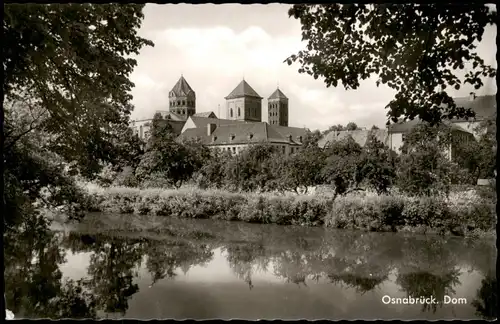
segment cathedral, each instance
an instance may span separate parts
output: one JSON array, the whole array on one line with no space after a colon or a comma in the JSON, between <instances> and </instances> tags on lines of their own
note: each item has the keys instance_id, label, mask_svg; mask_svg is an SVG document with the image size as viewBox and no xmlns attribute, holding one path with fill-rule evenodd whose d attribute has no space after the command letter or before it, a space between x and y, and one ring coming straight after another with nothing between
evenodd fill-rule
<instances>
[{"instance_id":1,"label":"cathedral","mask_svg":"<svg viewBox=\"0 0 500 324\"><path fill-rule=\"evenodd\" d=\"M306 133L305 128L288 127L289 112L288 97L278 88L267 98L268 116L268 122L262 122L262 97L243 79L225 98L226 119L218 118L214 112L196 113L196 94L182 74L180 78L169 93L169 111L156 111L171 125L179 140L188 139L198 139L211 148L216 148L236 154L252 143L260 143L265 142L278 147L285 154L289 154L299 150ZM132 121L132 127L135 133L143 140L147 140L152 119Z\"/></svg>"}]
</instances>

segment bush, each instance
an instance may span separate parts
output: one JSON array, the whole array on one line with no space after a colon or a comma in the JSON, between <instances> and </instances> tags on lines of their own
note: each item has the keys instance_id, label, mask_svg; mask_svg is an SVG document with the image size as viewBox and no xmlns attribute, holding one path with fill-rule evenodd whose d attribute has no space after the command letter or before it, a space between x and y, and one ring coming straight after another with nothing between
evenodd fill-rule
<instances>
[{"instance_id":1,"label":"bush","mask_svg":"<svg viewBox=\"0 0 500 324\"><path fill-rule=\"evenodd\" d=\"M117 174L115 180L114 178L113 185L115 186L136 187L140 184L134 173L133 167L127 166L125 167L124 167L122 171Z\"/></svg>"},{"instance_id":2,"label":"bush","mask_svg":"<svg viewBox=\"0 0 500 324\"><path fill-rule=\"evenodd\" d=\"M147 215L186 218L205 218L227 220L237 220L254 223L288 225L324 226L342 229L359 229L373 231L387 231L408 230L416 232L437 231L442 234L449 233L464 235L474 230L489 231L494 228L496 220L494 203L486 201L474 192L453 193L446 199L435 197L409 197L401 195L380 195L370 192L341 196L336 198L332 195L314 196L307 196L237 193L215 190L184 189L172 190L148 189L136 189L120 187L111 187L105 190L89 187L89 210L126 214L133 213Z\"/></svg>"}]
</instances>

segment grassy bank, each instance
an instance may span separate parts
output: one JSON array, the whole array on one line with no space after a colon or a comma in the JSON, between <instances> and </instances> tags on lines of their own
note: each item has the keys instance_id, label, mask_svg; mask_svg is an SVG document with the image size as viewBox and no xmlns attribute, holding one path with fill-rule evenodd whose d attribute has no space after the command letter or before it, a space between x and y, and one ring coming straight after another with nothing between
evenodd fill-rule
<instances>
[{"instance_id":1,"label":"grassy bank","mask_svg":"<svg viewBox=\"0 0 500 324\"><path fill-rule=\"evenodd\" d=\"M448 199L433 197L412 198L401 195L386 195L380 196L369 193L357 193L334 199L331 195L323 194L304 196L289 195L285 196L252 193L246 194L212 190L188 189L173 190L155 189L140 189L121 187L103 188L95 186L87 186L90 195L89 210L95 212L106 212L120 214L135 214L167 217L226 220L235 220L253 223L288 225L323 226L341 229L356 229L372 231L401 231L462 235L474 235L494 230L496 219L495 202L481 198L472 191L452 193Z\"/></svg>"}]
</instances>

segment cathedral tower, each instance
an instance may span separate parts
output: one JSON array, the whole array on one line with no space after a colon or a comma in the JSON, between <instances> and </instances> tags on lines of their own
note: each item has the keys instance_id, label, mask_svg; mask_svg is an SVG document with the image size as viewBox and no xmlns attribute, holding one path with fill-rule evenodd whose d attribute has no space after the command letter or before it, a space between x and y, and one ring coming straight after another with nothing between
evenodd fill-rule
<instances>
[{"instance_id":1,"label":"cathedral tower","mask_svg":"<svg viewBox=\"0 0 500 324\"><path fill-rule=\"evenodd\" d=\"M226 113L227 119L247 121L258 122L262 122L262 99L250 85L243 79L238 86L226 97L226 107L227 111Z\"/></svg>"},{"instance_id":2,"label":"cathedral tower","mask_svg":"<svg viewBox=\"0 0 500 324\"><path fill-rule=\"evenodd\" d=\"M196 114L196 96L193 90L181 74L180 78L175 85L169 93L169 112L174 113L185 119L192 115Z\"/></svg>"},{"instance_id":3,"label":"cathedral tower","mask_svg":"<svg viewBox=\"0 0 500 324\"><path fill-rule=\"evenodd\" d=\"M270 125L288 126L288 99L278 87L268 99L268 120Z\"/></svg>"}]
</instances>

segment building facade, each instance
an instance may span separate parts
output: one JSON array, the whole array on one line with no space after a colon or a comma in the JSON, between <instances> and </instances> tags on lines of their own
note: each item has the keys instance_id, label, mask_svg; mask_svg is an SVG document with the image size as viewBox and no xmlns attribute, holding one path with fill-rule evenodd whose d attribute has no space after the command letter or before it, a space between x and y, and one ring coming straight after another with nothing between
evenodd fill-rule
<instances>
[{"instance_id":1,"label":"building facade","mask_svg":"<svg viewBox=\"0 0 500 324\"><path fill-rule=\"evenodd\" d=\"M226 113L227 119L254 122L262 122L262 98L244 79L238 85L229 95L225 97L226 103Z\"/></svg>"},{"instance_id":2,"label":"building facade","mask_svg":"<svg viewBox=\"0 0 500 324\"><path fill-rule=\"evenodd\" d=\"M472 96L454 98L456 105L474 111L477 116L473 119L469 120L463 119L452 119L446 122L451 128L453 137L459 142L463 142L476 140L489 129L480 127L485 121L496 117L496 99L494 95L482 96ZM405 122L400 122L388 126L389 140L389 147L396 152L400 152L403 145L407 133L416 126L422 122L418 119ZM451 143L444 153L449 160L454 160L456 156L456 149Z\"/></svg>"},{"instance_id":3,"label":"building facade","mask_svg":"<svg viewBox=\"0 0 500 324\"><path fill-rule=\"evenodd\" d=\"M170 112L182 117L185 121L189 116L196 114L196 95L194 90L190 86L183 76L182 75L169 93L169 112Z\"/></svg>"},{"instance_id":4,"label":"building facade","mask_svg":"<svg viewBox=\"0 0 500 324\"><path fill-rule=\"evenodd\" d=\"M239 154L245 149L252 145L265 143L277 147L284 154L292 154L300 150L306 135L306 129L300 128L271 125L265 122L249 122L211 118L198 118L194 117L189 123L197 126L186 128L178 138L179 141L188 140L197 140L211 149L217 149L223 151L227 151L233 154Z\"/></svg>"},{"instance_id":5,"label":"building facade","mask_svg":"<svg viewBox=\"0 0 500 324\"><path fill-rule=\"evenodd\" d=\"M307 131L303 128L288 127L288 99L278 87L268 99L269 117L269 123L262 122L262 97L243 79L229 95L225 97L227 118L223 119L217 118L214 112L208 112L196 113L196 95L182 75L181 77L169 93L169 111L157 110L165 121L171 125L179 141L198 139L205 145L211 148L227 151L237 154L247 147L260 143L266 143L277 147L285 154L291 154L299 151ZM136 134L144 141L148 140L153 119L132 121L131 126Z\"/></svg>"}]
</instances>

